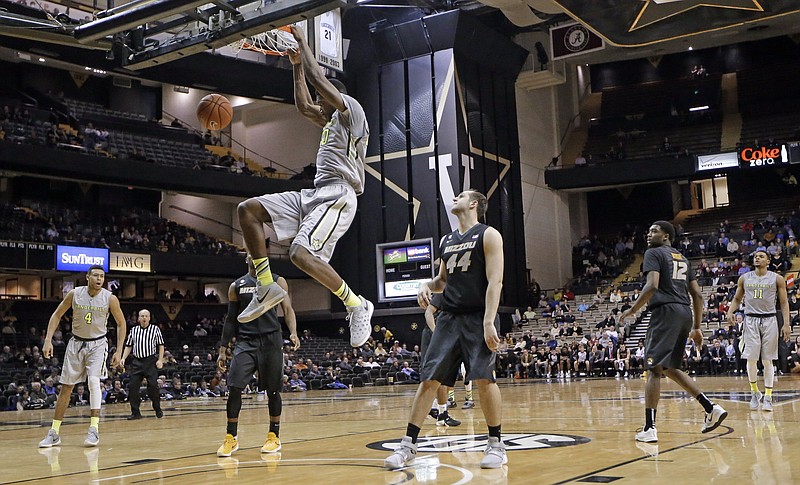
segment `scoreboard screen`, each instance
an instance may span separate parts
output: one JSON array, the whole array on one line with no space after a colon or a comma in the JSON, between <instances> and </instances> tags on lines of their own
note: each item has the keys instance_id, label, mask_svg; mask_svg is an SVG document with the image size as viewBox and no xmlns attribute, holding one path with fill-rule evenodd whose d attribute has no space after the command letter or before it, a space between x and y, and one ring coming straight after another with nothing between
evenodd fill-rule
<instances>
[{"instance_id":1,"label":"scoreboard screen","mask_svg":"<svg viewBox=\"0 0 800 485\"><path fill-rule=\"evenodd\" d=\"M0 267L5 268L13 268L26 269L26 243L19 241L0 241Z\"/></svg>"},{"instance_id":2,"label":"scoreboard screen","mask_svg":"<svg viewBox=\"0 0 800 485\"><path fill-rule=\"evenodd\" d=\"M55 245L48 243L37 243L18 241L1 240L0 243L0 268L32 269L53 270L55 262Z\"/></svg>"},{"instance_id":3,"label":"scoreboard screen","mask_svg":"<svg viewBox=\"0 0 800 485\"><path fill-rule=\"evenodd\" d=\"M433 242L431 238L380 244L376 245L376 255L379 302L416 300L417 293L420 284L433 278Z\"/></svg>"}]
</instances>

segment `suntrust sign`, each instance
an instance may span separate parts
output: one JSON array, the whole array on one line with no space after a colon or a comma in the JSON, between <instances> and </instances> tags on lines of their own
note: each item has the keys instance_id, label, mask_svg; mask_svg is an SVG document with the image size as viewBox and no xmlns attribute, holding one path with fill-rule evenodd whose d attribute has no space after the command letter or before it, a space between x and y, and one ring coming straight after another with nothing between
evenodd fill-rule
<instances>
[{"instance_id":1,"label":"suntrust sign","mask_svg":"<svg viewBox=\"0 0 800 485\"><path fill-rule=\"evenodd\" d=\"M57 245L56 269L62 271L80 271L85 272L93 265L98 265L103 267L104 271L108 272L109 268L109 250L105 248L76 247Z\"/></svg>"},{"instance_id":2,"label":"suntrust sign","mask_svg":"<svg viewBox=\"0 0 800 485\"><path fill-rule=\"evenodd\" d=\"M151 273L151 256L148 254L133 253L111 252L109 268L113 271L121 271L134 272Z\"/></svg>"}]
</instances>

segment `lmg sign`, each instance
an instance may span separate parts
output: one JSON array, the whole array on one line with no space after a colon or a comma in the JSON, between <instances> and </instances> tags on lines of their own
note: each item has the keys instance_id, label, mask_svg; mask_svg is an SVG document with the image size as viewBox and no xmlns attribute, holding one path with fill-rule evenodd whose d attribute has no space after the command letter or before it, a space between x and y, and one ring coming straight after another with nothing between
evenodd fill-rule
<instances>
[{"instance_id":1,"label":"lmg sign","mask_svg":"<svg viewBox=\"0 0 800 485\"><path fill-rule=\"evenodd\" d=\"M109 268L113 271L139 272L146 273L151 273L151 258L150 254L133 253L111 252L110 255L110 263Z\"/></svg>"}]
</instances>

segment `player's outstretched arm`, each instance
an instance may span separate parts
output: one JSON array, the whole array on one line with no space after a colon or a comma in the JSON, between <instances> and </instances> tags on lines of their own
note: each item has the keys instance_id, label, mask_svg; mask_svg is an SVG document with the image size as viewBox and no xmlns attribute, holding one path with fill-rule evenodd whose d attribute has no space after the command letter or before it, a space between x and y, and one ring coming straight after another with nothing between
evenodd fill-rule
<instances>
[{"instance_id":1,"label":"player's outstretched arm","mask_svg":"<svg viewBox=\"0 0 800 485\"><path fill-rule=\"evenodd\" d=\"M223 327L217 362L218 369L222 372L227 371L226 356L226 350L236 333L237 317L239 313L239 303L235 285L233 282L229 287L228 292L228 311L226 315Z\"/></svg>"},{"instance_id":2,"label":"player's outstretched arm","mask_svg":"<svg viewBox=\"0 0 800 485\"><path fill-rule=\"evenodd\" d=\"M295 105L299 112L317 126L324 126L327 122L320 106L315 103L309 91L305 75L305 70L301 61L301 53L297 50L289 50L288 56L293 66L293 76Z\"/></svg>"},{"instance_id":3,"label":"player's outstretched arm","mask_svg":"<svg viewBox=\"0 0 800 485\"><path fill-rule=\"evenodd\" d=\"M51 358L53 354L52 338L59 324L61 318L72 305L74 294L74 290L70 290L56 309L51 316L49 320L46 335L43 344L42 351L44 358Z\"/></svg>"},{"instance_id":4,"label":"player's outstretched arm","mask_svg":"<svg viewBox=\"0 0 800 485\"><path fill-rule=\"evenodd\" d=\"M426 322L426 324L431 331L435 331L435 315L437 308L432 305L428 305L425 311L424 317Z\"/></svg>"},{"instance_id":5,"label":"player's outstretched arm","mask_svg":"<svg viewBox=\"0 0 800 485\"><path fill-rule=\"evenodd\" d=\"M744 278L740 276L737 283L737 289L735 294L730 304L726 317L731 324L735 323L734 313L739 309L744 297Z\"/></svg>"},{"instance_id":6,"label":"player's outstretched arm","mask_svg":"<svg viewBox=\"0 0 800 485\"><path fill-rule=\"evenodd\" d=\"M293 345L293 350L296 350L300 348L300 341L297 335L296 315L291 304L291 299L289 295L289 290L287 282L283 277L279 277L277 281L278 285L286 292L286 295L280 304L283 312L285 321L290 333L290 340Z\"/></svg>"},{"instance_id":7,"label":"player's outstretched arm","mask_svg":"<svg viewBox=\"0 0 800 485\"><path fill-rule=\"evenodd\" d=\"M485 310L483 323L485 341L490 350L496 351L500 343L494 324L499 304L503 282L504 260L502 237L498 231L490 227L485 230L483 242L484 248L486 275L488 284L485 299Z\"/></svg>"},{"instance_id":8,"label":"player's outstretched arm","mask_svg":"<svg viewBox=\"0 0 800 485\"><path fill-rule=\"evenodd\" d=\"M703 336L700 326L702 318L703 308L703 299L702 292L696 280L690 280L688 287L689 293L692 301L693 315L693 325L690 337L698 346L702 344Z\"/></svg>"},{"instance_id":9,"label":"player's outstretched arm","mask_svg":"<svg viewBox=\"0 0 800 485\"><path fill-rule=\"evenodd\" d=\"M111 367L115 368L119 366L125 343L127 330L126 321L118 299L115 295L111 295L109 299L109 309L117 324L117 345L116 350L112 357L111 363Z\"/></svg>"},{"instance_id":10,"label":"player's outstretched arm","mask_svg":"<svg viewBox=\"0 0 800 485\"><path fill-rule=\"evenodd\" d=\"M784 341L789 342L791 338L790 319L790 312L787 293L787 285L784 277L780 275L777 275L776 280L776 287L778 299L783 319L783 324L781 328L781 331Z\"/></svg>"},{"instance_id":11,"label":"player's outstretched arm","mask_svg":"<svg viewBox=\"0 0 800 485\"><path fill-rule=\"evenodd\" d=\"M336 109L342 112L346 110L346 106L340 92L336 88L324 75L314 56L306 40L304 31L292 25L292 33L297 41L303 67L308 80L315 89L317 93Z\"/></svg>"},{"instance_id":12,"label":"player's outstretched arm","mask_svg":"<svg viewBox=\"0 0 800 485\"><path fill-rule=\"evenodd\" d=\"M632 307L624 312L620 317L620 321L623 322L628 318L636 314L656 293L660 280L660 273L657 271L649 271L647 274L646 282L639 296Z\"/></svg>"}]
</instances>

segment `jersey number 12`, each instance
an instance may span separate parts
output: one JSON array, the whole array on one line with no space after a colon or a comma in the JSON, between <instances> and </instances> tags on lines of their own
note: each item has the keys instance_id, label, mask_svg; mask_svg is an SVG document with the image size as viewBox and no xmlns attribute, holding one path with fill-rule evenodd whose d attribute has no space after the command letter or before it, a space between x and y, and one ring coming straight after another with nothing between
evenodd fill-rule
<instances>
[{"instance_id":1,"label":"jersey number 12","mask_svg":"<svg viewBox=\"0 0 800 485\"><path fill-rule=\"evenodd\" d=\"M672 279L677 280L681 280L685 281L687 279L688 263L681 261L673 261Z\"/></svg>"}]
</instances>

